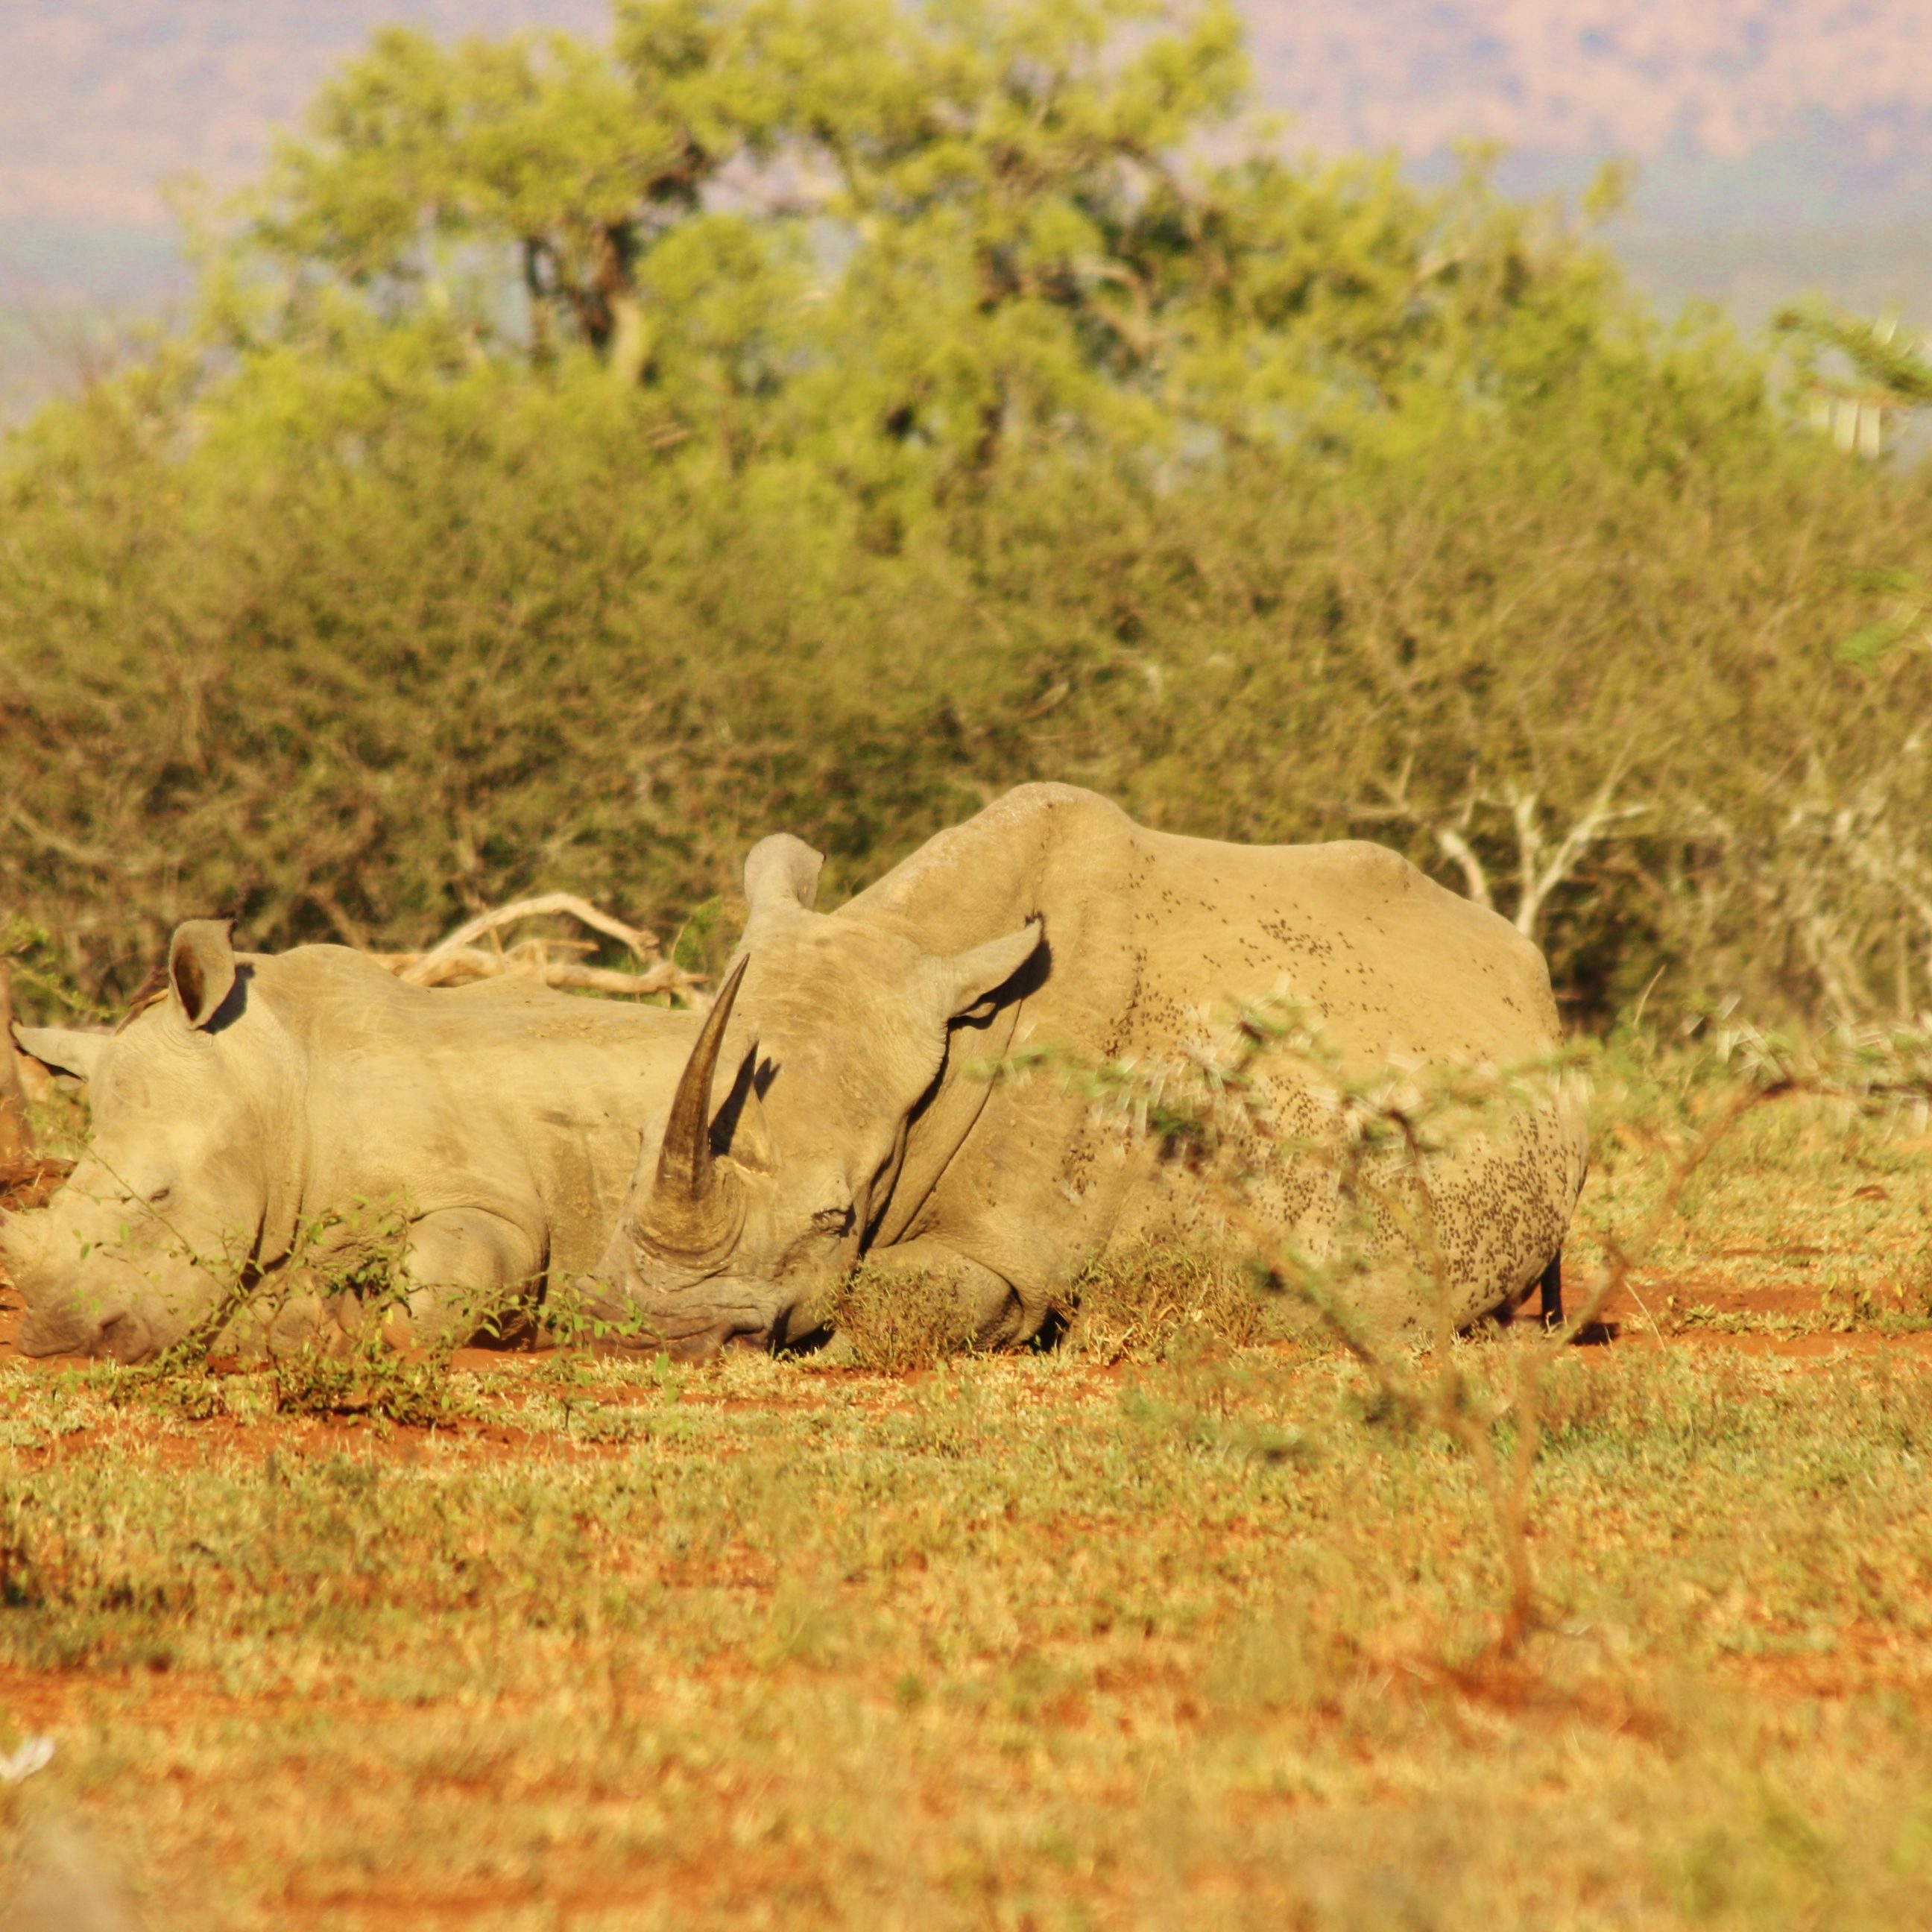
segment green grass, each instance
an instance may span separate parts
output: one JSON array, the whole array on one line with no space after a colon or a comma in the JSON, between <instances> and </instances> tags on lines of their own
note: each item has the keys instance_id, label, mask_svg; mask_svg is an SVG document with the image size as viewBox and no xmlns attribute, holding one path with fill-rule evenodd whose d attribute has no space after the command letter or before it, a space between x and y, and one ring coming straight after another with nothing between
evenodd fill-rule
<instances>
[{"instance_id":1,"label":"green grass","mask_svg":"<svg viewBox=\"0 0 1932 1932\"><path fill-rule=\"evenodd\" d=\"M1780 1354L1681 1322L1564 1355L1548 1376L1529 1522L1540 1615L1514 1655L1496 1648L1508 1582L1489 1505L1463 1453L1391 1411L1348 1361L1314 1340L1262 1340L1220 1280L1192 1273L1138 1327L1102 1292L1062 1350L893 1371L737 1356L713 1369L553 1354L457 1370L442 1426L279 1413L271 1372L216 1377L192 1404L118 1371L0 1370L0 1720L58 1740L52 1766L0 1796L0 1846L64 1925L79 1909L49 1866L105 1873L156 1927L794 1927L1232 1928L1898 1927L1932 1921L1932 1366L1916 1336L1855 1328ZM1694 1194L1646 1280L1694 1264L1747 1307L1752 1289L1721 1257L1810 1227L1846 1280L1918 1275L1932 1166L1909 1136L1808 1102L1756 1117ZM1584 1217L1626 1226L1660 1181L1655 1148L1692 1124L1702 1099L1639 1064L1604 1079L1604 1147ZM1457 1346L1476 1398L1514 1385L1522 1330Z\"/></svg>"}]
</instances>

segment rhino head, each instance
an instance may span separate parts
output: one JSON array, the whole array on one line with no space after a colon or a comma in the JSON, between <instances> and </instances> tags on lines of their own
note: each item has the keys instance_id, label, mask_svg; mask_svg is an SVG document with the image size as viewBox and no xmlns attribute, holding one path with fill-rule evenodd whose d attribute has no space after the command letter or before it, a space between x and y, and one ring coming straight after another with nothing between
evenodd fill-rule
<instances>
[{"instance_id":1,"label":"rhino head","mask_svg":"<svg viewBox=\"0 0 1932 1932\"><path fill-rule=\"evenodd\" d=\"M905 1155L908 1128L941 1076L951 1027L1016 975L1040 945L1039 922L956 955L934 955L884 925L813 911L822 857L797 839L780 835L754 847L745 869L750 916L743 940L682 1072L655 1164L641 1167L602 1270L623 1304L681 1357L703 1356L727 1342L776 1346L798 1342L822 1325L830 1292L856 1264L891 1193ZM722 1095L716 1090L720 1067L730 1070Z\"/></svg>"},{"instance_id":2,"label":"rhino head","mask_svg":"<svg viewBox=\"0 0 1932 1932\"><path fill-rule=\"evenodd\" d=\"M46 1066L88 1081L93 1130L88 1153L46 1209L0 1219L0 1256L28 1305L20 1343L25 1353L102 1352L128 1362L144 1359L166 1347L212 1309L247 1261L292 1228L295 1202L280 1172L297 1114L293 1045L263 1002L249 999L250 966L234 954L227 922L198 920L182 925L170 942L165 991L111 1034L16 1026L20 1048Z\"/></svg>"}]
</instances>

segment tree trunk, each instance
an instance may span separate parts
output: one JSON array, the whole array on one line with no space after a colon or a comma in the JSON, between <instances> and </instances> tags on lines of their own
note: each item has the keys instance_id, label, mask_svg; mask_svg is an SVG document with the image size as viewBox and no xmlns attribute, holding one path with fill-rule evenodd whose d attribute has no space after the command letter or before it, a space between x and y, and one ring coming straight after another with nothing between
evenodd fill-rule
<instances>
[{"instance_id":1,"label":"tree trunk","mask_svg":"<svg viewBox=\"0 0 1932 1932\"><path fill-rule=\"evenodd\" d=\"M545 280L545 252L540 237L530 236L524 239L524 275L530 305L530 356L533 366L547 366L554 357L554 334L553 323L554 290Z\"/></svg>"},{"instance_id":2,"label":"tree trunk","mask_svg":"<svg viewBox=\"0 0 1932 1932\"><path fill-rule=\"evenodd\" d=\"M615 383L622 388L634 388L640 381L650 357L650 344L642 305L634 294L625 291L612 293L608 299L614 326L608 351L608 366Z\"/></svg>"},{"instance_id":3,"label":"tree trunk","mask_svg":"<svg viewBox=\"0 0 1932 1932\"><path fill-rule=\"evenodd\" d=\"M20 1076L18 1054L10 1031L13 1014L10 976L6 968L0 964L0 1172L22 1164L33 1155L33 1144L28 1121L26 1096Z\"/></svg>"}]
</instances>

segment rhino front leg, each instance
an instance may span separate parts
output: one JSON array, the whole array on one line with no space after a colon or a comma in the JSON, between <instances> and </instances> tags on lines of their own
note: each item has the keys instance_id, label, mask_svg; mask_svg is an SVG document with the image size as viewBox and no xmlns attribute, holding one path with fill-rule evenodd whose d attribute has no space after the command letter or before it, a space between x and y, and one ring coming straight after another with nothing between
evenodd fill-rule
<instances>
[{"instance_id":1,"label":"rhino front leg","mask_svg":"<svg viewBox=\"0 0 1932 1932\"><path fill-rule=\"evenodd\" d=\"M402 1264L401 1306L389 1304L384 1324L386 1339L399 1348L428 1346L452 1339L466 1340L541 1272L544 1258L536 1241L518 1225L484 1210L456 1209L434 1211L410 1222ZM311 1350L332 1355L352 1350L360 1344L370 1310L357 1294L332 1287L310 1270L282 1282L280 1293L240 1315L224 1335L221 1352L287 1356Z\"/></svg>"},{"instance_id":2,"label":"rhino front leg","mask_svg":"<svg viewBox=\"0 0 1932 1932\"><path fill-rule=\"evenodd\" d=\"M488 1210L464 1208L434 1211L412 1222L405 1262L410 1342L420 1345L448 1340L453 1330L460 1328L466 1339L539 1276L544 1261L538 1241L523 1227Z\"/></svg>"},{"instance_id":3,"label":"rhino front leg","mask_svg":"<svg viewBox=\"0 0 1932 1932\"><path fill-rule=\"evenodd\" d=\"M963 1344L992 1349L1023 1340L1037 1328L1046 1310L996 1270L934 1238L925 1238L872 1251L863 1264L868 1278L884 1291L926 1298L942 1298L949 1304L957 1325L957 1339Z\"/></svg>"}]
</instances>

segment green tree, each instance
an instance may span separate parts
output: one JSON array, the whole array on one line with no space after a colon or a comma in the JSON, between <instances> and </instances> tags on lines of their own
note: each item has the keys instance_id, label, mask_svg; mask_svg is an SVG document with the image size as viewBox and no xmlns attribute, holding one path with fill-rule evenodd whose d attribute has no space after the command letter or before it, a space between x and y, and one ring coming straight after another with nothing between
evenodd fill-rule
<instances>
[{"instance_id":1,"label":"green tree","mask_svg":"<svg viewBox=\"0 0 1932 1932\"><path fill-rule=\"evenodd\" d=\"M1004 447L1124 442L1164 457L1197 434L1289 442L1351 411L1554 379L1607 320L1604 266L1547 222L1496 201L1475 175L1446 195L1419 195L1386 163L1315 167L1283 160L1272 131L1250 121L1238 22L1223 0L1175 17L1134 0L970 0L919 10L864 0L626 0L606 50L554 36L443 48L394 31L323 91L303 139L284 142L220 283L232 336L256 346L316 335L339 354L356 326L342 306L431 337L446 359L508 352L544 364L564 332L732 450L804 448L874 490L974 477Z\"/></svg>"}]
</instances>

